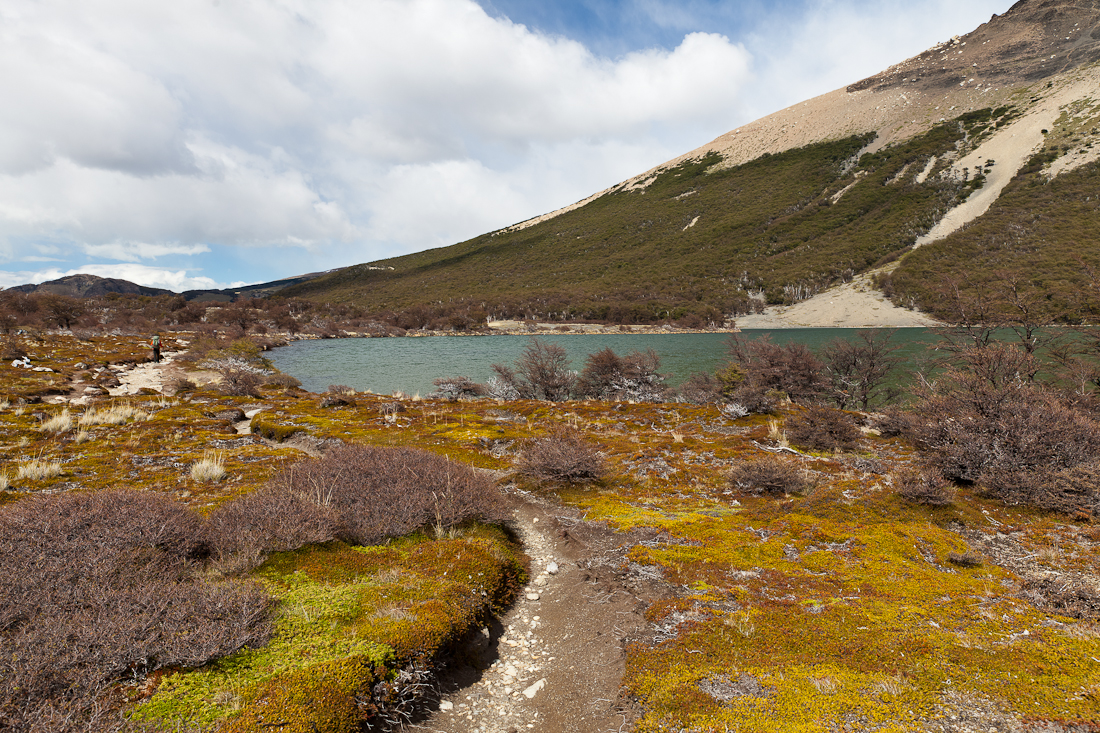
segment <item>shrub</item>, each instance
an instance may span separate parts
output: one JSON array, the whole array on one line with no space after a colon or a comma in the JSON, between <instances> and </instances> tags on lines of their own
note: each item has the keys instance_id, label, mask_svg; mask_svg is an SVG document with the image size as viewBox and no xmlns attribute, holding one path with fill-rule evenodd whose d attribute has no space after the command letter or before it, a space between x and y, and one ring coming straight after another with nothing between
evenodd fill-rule
<instances>
[{"instance_id":1,"label":"shrub","mask_svg":"<svg viewBox=\"0 0 1100 733\"><path fill-rule=\"evenodd\" d=\"M926 464L948 479L982 484L984 492L1012 503L1026 503L1062 511L1075 511L1082 506L1091 512L1098 502L1098 488L1087 476L1100 448L1100 422L1085 403L1068 399L1030 379L1034 357L1017 346L994 344L964 352L961 363L948 370L935 384L926 383L920 387L907 434L925 454ZM1081 472L1074 484L1059 478L1080 467Z\"/></svg>"},{"instance_id":2,"label":"shrub","mask_svg":"<svg viewBox=\"0 0 1100 733\"><path fill-rule=\"evenodd\" d=\"M226 504L211 515L217 554L224 563L243 568L270 551L291 549L310 543L338 539L352 544L369 545L428 526L442 533L469 520L500 521L506 516L500 493L486 475L447 458L419 449L345 445L332 448L321 458L303 460L280 471L264 489Z\"/></svg>"},{"instance_id":3,"label":"shrub","mask_svg":"<svg viewBox=\"0 0 1100 733\"><path fill-rule=\"evenodd\" d=\"M581 482L598 480L606 474L606 464L594 445L587 441L578 431L561 426L554 426L546 436L530 440L520 453L514 466L520 474L540 482Z\"/></svg>"},{"instance_id":4,"label":"shrub","mask_svg":"<svg viewBox=\"0 0 1100 733\"><path fill-rule=\"evenodd\" d=\"M665 399L667 391L664 376L658 373L660 360L655 351L650 349L644 352L635 351L621 358L611 348L606 348L587 357L585 366L576 383L576 392L579 396L605 400L631 400L639 402L659 402Z\"/></svg>"},{"instance_id":5,"label":"shrub","mask_svg":"<svg viewBox=\"0 0 1100 733\"><path fill-rule=\"evenodd\" d=\"M867 410L872 403L889 402L897 396L899 390L886 384L892 372L902 360L893 354L900 348L889 344L896 330L882 331L860 330L855 341L839 338L827 345L823 351L826 375L831 387L830 397L840 409L856 408Z\"/></svg>"},{"instance_id":6,"label":"shrub","mask_svg":"<svg viewBox=\"0 0 1100 733\"><path fill-rule=\"evenodd\" d=\"M898 473L895 477L895 485L900 496L911 503L932 506L946 506L954 501L954 492L949 482L933 471L922 470L914 468L908 468Z\"/></svg>"},{"instance_id":7,"label":"shrub","mask_svg":"<svg viewBox=\"0 0 1100 733\"><path fill-rule=\"evenodd\" d=\"M715 376L701 372L695 372L684 382L676 392L676 401L699 405L715 403L722 399L722 384Z\"/></svg>"},{"instance_id":8,"label":"shrub","mask_svg":"<svg viewBox=\"0 0 1100 733\"><path fill-rule=\"evenodd\" d=\"M437 388L436 395L453 402L464 397L470 398L483 396L488 393L484 386L476 383L466 376L458 377L444 377L435 379L433 383Z\"/></svg>"},{"instance_id":9,"label":"shrub","mask_svg":"<svg viewBox=\"0 0 1100 733\"><path fill-rule=\"evenodd\" d=\"M841 411L821 406L812 406L792 417L787 423L788 438L795 444L814 450L822 451L835 450L850 450L858 445L861 433L851 416Z\"/></svg>"},{"instance_id":10,"label":"shrub","mask_svg":"<svg viewBox=\"0 0 1100 733\"><path fill-rule=\"evenodd\" d=\"M802 470L791 463L772 455L768 455L742 462L735 466L727 475L731 487L739 490L772 495L801 494L808 490L810 485Z\"/></svg>"},{"instance_id":11,"label":"shrub","mask_svg":"<svg viewBox=\"0 0 1100 733\"><path fill-rule=\"evenodd\" d=\"M498 379L523 399L536 399L552 401L562 401L570 398L577 378L577 373L568 369L569 361L564 347L531 337L520 357L515 363L515 370L500 364L491 365Z\"/></svg>"},{"instance_id":12,"label":"shrub","mask_svg":"<svg viewBox=\"0 0 1100 733\"><path fill-rule=\"evenodd\" d=\"M735 334L726 342L732 362L745 373L745 382L763 390L776 390L784 393L794 402L803 403L812 402L820 397L827 388L827 381L823 374L823 364L805 345L794 343L783 346L774 344L766 337L750 341ZM737 388L732 381L726 391Z\"/></svg>"},{"instance_id":13,"label":"shrub","mask_svg":"<svg viewBox=\"0 0 1100 733\"><path fill-rule=\"evenodd\" d=\"M286 389L297 388L301 386L301 381L293 376L281 372L277 372L265 378L264 382L265 386L280 387Z\"/></svg>"},{"instance_id":14,"label":"shrub","mask_svg":"<svg viewBox=\"0 0 1100 733\"><path fill-rule=\"evenodd\" d=\"M0 509L0 663L0 726L6 730L83 731L109 722L112 707L102 704L114 681L137 680L164 667L196 667L245 647L265 642L270 633L270 599L256 587L204 579L200 566L209 549L201 519L169 498L149 492L109 491L94 493L28 497Z\"/></svg>"}]
</instances>

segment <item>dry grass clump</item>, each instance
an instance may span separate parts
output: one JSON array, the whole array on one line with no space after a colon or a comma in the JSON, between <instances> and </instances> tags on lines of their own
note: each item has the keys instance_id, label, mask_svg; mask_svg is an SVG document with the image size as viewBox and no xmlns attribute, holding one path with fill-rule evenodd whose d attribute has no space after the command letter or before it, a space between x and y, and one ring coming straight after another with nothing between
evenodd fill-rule
<instances>
[{"instance_id":1,"label":"dry grass clump","mask_svg":"<svg viewBox=\"0 0 1100 733\"><path fill-rule=\"evenodd\" d=\"M45 420L40 424L39 429L45 432L57 435L66 432L72 428L73 422L71 414L67 408L60 413Z\"/></svg>"},{"instance_id":2,"label":"dry grass clump","mask_svg":"<svg viewBox=\"0 0 1100 733\"><path fill-rule=\"evenodd\" d=\"M199 460L192 464L190 473L192 478L196 481L205 483L220 480L225 474L224 455L216 451L205 451L202 459Z\"/></svg>"},{"instance_id":3,"label":"dry grass clump","mask_svg":"<svg viewBox=\"0 0 1100 733\"><path fill-rule=\"evenodd\" d=\"M153 671L167 667L195 667L248 646L264 642L270 634L270 600L258 588L227 582L214 582L202 576L202 559L208 552L201 518L169 498L149 492L107 491L96 493L29 497L0 508L0 652L0 729L57 732L118 729L123 727L114 706L106 703L116 681L139 681Z\"/></svg>"},{"instance_id":4,"label":"dry grass clump","mask_svg":"<svg viewBox=\"0 0 1100 733\"><path fill-rule=\"evenodd\" d=\"M501 496L491 479L466 465L420 449L346 445L330 449L322 458L303 460L280 471L265 488L224 505L211 515L211 526L219 559L232 570L242 570L259 562L266 553L335 539L364 546L430 526L440 533L470 520L500 521L506 516Z\"/></svg>"},{"instance_id":5,"label":"dry grass clump","mask_svg":"<svg viewBox=\"0 0 1100 733\"><path fill-rule=\"evenodd\" d=\"M546 436L529 441L515 462L515 468L520 474L540 482L577 482L594 481L603 477L607 471L606 463L599 454L596 446L586 440L579 431L562 426L554 426Z\"/></svg>"},{"instance_id":6,"label":"dry grass clump","mask_svg":"<svg viewBox=\"0 0 1100 733\"><path fill-rule=\"evenodd\" d=\"M36 457L22 462L19 466L16 475L16 480L29 480L36 481L55 477L61 474L63 470L61 461L58 459L44 459L41 457Z\"/></svg>"},{"instance_id":7,"label":"dry grass clump","mask_svg":"<svg viewBox=\"0 0 1100 733\"><path fill-rule=\"evenodd\" d=\"M775 456L767 455L745 461L734 467L727 476L731 487L739 490L772 495L800 494L805 492L812 486L800 468Z\"/></svg>"},{"instance_id":8,"label":"dry grass clump","mask_svg":"<svg viewBox=\"0 0 1100 733\"><path fill-rule=\"evenodd\" d=\"M5 473L0 473L0 491L7 491L10 485L10 481L9 476Z\"/></svg>"},{"instance_id":9,"label":"dry grass clump","mask_svg":"<svg viewBox=\"0 0 1100 733\"><path fill-rule=\"evenodd\" d=\"M797 445L819 451L851 450L857 446L861 437L861 432L852 417L841 411L822 406L812 406L787 421L787 433L790 440Z\"/></svg>"},{"instance_id":10,"label":"dry grass clump","mask_svg":"<svg viewBox=\"0 0 1100 733\"><path fill-rule=\"evenodd\" d=\"M98 425L121 425L133 421L143 421L149 418L148 413L130 403L115 403L103 409L90 408L83 413L79 419L79 425L84 427Z\"/></svg>"}]
</instances>

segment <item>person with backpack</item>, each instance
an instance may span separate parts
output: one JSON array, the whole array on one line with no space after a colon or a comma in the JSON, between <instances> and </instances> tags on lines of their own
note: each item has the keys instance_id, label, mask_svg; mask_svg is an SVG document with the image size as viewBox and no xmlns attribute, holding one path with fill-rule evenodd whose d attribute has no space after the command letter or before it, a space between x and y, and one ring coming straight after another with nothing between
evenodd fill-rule
<instances>
[{"instance_id":1,"label":"person with backpack","mask_svg":"<svg viewBox=\"0 0 1100 733\"><path fill-rule=\"evenodd\" d=\"M160 351L161 347L160 338L159 334L155 334L152 339L151 344L153 355L153 363L159 363L161 359L161 355Z\"/></svg>"}]
</instances>

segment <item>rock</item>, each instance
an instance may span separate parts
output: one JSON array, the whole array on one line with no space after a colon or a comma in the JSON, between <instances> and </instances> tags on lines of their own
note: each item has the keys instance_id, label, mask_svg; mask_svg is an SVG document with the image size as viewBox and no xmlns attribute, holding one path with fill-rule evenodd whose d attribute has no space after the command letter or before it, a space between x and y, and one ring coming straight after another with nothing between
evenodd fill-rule
<instances>
[{"instance_id":1,"label":"rock","mask_svg":"<svg viewBox=\"0 0 1100 733\"><path fill-rule=\"evenodd\" d=\"M533 699L537 694L541 690L546 686L547 682L546 678L542 678L525 689L522 694L529 699Z\"/></svg>"},{"instance_id":2,"label":"rock","mask_svg":"<svg viewBox=\"0 0 1100 733\"><path fill-rule=\"evenodd\" d=\"M532 591L526 594L526 599L530 601L536 601L540 599L540 593Z\"/></svg>"},{"instance_id":3,"label":"rock","mask_svg":"<svg viewBox=\"0 0 1100 733\"><path fill-rule=\"evenodd\" d=\"M451 711L454 707L454 703L445 700L440 702L439 706L440 710L445 711Z\"/></svg>"},{"instance_id":4,"label":"rock","mask_svg":"<svg viewBox=\"0 0 1100 733\"><path fill-rule=\"evenodd\" d=\"M108 395L109 393L104 387L94 385L86 387L83 391L84 394L90 396L99 396Z\"/></svg>"},{"instance_id":5,"label":"rock","mask_svg":"<svg viewBox=\"0 0 1100 733\"><path fill-rule=\"evenodd\" d=\"M546 577L542 576L538 576L533 582L534 585L538 587L543 587L547 585L549 581Z\"/></svg>"},{"instance_id":6,"label":"rock","mask_svg":"<svg viewBox=\"0 0 1100 733\"><path fill-rule=\"evenodd\" d=\"M556 562L551 561L547 566L547 572L552 575L557 574L559 570L559 567Z\"/></svg>"}]
</instances>

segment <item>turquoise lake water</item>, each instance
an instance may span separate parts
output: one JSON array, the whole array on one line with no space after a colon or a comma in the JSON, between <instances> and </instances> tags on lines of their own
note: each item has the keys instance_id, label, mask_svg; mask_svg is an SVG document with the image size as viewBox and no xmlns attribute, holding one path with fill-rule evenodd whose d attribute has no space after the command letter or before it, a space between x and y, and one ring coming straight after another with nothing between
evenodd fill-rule
<instances>
[{"instance_id":1,"label":"turquoise lake water","mask_svg":"<svg viewBox=\"0 0 1100 733\"><path fill-rule=\"evenodd\" d=\"M331 385L345 385L360 391L390 394L396 391L425 396L434 392L433 379L449 376L466 376L481 383L492 376L492 363L511 365L518 358L530 337L522 336L365 338L298 341L271 352L271 359L279 369L300 379L305 390L323 392ZM725 344L730 334L687 334L539 335L540 339L565 347L574 369L581 371L588 355L609 347L620 355L651 348L661 357L661 372L667 374L671 385L678 385L696 371L713 372L727 361ZM743 337L759 338L767 334L777 344L799 342L816 351L837 338L855 339L857 329L786 329L778 330L744 330ZM926 328L898 329L893 340L904 360L902 375L915 372L927 363L937 336Z\"/></svg>"}]
</instances>

